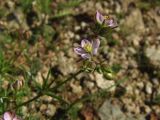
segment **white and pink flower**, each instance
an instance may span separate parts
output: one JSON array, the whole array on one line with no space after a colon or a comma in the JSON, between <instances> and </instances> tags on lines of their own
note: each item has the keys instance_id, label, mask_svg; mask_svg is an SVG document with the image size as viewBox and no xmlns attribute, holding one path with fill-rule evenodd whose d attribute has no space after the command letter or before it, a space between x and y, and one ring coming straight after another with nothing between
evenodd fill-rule
<instances>
[{"instance_id":1,"label":"white and pink flower","mask_svg":"<svg viewBox=\"0 0 160 120\"><path fill-rule=\"evenodd\" d=\"M106 16L102 15L98 10L96 13L96 20L98 23L107 27L114 28L118 26L117 21L113 18L112 18L107 15Z\"/></svg>"},{"instance_id":2,"label":"white and pink flower","mask_svg":"<svg viewBox=\"0 0 160 120\"><path fill-rule=\"evenodd\" d=\"M11 112L5 112L3 115L2 119L0 119L1 120L23 120L21 119L15 114Z\"/></svg>"},{"instance_id":3,"label":"white and pink flower","mask_svg":"<svg viewBox=\"0 0 160 120\"><path fill-rule=\"evenodd\" d=\"M86 59L90 59L92 55L96 55L100 44L100 40L98 39L92 41L86 40L88 39L84 39L81 41L81 45L77 47L74 48L75 53L79 55L81 55L82 58Z\"/></svg>"}]
</instances>

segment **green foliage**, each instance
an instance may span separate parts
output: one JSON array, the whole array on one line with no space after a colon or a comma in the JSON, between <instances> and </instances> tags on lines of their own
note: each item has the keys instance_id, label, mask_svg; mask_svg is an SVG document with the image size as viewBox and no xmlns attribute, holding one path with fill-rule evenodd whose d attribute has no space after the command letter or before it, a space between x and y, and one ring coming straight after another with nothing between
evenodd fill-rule
<instances>
[{"instance_id":1,"label":"green foliage","mask_svg":"<svg viewBox=\"0 0 160 120\"><path fill-rule=\"evenodd\" d=\"M54 14L53 18L60 18L66 16L71 15L75 13L73 9L75 7L80 5L84 0L70 0L67 2L63 3L59 3L57 8L57 12Z\"/></svg>"},{"instance_id":2,"label":"green foliage","mask_svg":"<svg viewBox=\"0 0 160 120\"><path fill-rule=\"evenodd\" d=\"M11 71L11 66L10 61L6 60L4 56L2 51L0 49L0 78L4 75L10 71Z\"/></svg>"},{"instance_id":3,"label":"green foliage","mask_svg":"<svg viewBox=\"0 0 160 120\"><path fill-rule=\"evenodd\" d=\"M2 32L0 35L0 40L3 40L3 43L9 43L13 42L13 38L11 37L9 33L5 32Z\"/></svg>"},{"instance_id":4,"label":"green foliage","mask_svg":"<svg viewBox=\"0 0 160 120\"><path fill-rule=\"evenodd\" d=\"M151 4L147 2L138 2L137 5L138 8L145 10L149 10L149 9L151 6Z\"/></svg>"},{"instance_id":5,"label":"green foliage","mask_svg":"<svg viewBox=\"0 0 160 120\"><path fill-rule=\"evenodd\" d=\"M0 114L2 114L5 110L7 104L6 104L8 100L7 93L7 91L1 88L0 91ZM1 83L0 85L1 87Z\"/></svg>"},{"instance_id":6,"label":"green foliage","mask_svg":"<svg viewBox=\"0 0 160 120\"><path fill-rule=\"evenodd\" d=\"M31 115L26 117L25 119L28 120L40 120L40 116L36 116L31 114Z\"/></svg>"},{"instance_id":7,"label":"green foliage","mask_svg":"<svg viewBox=\"0 0 160 120\"><path fill-rule=\"evenodd\" d=\"M22 101L25 96L27 96L31 95L31 91L32 92L29 87L30 86L22 86L24 87L19 90L15 91L14 96L16 99L16 104L19 104L23 102L24 101Z\"/></svg>"},{"instance_id":8,"label":"green foliage","mask_svg":"<svg viewBox=\"0 0 160 120\"><path fill-rule=\"evenodd\" d=\"M42 13L49 14L51 12L50 5L52 0L20 0L20 3L24 12L29 12L30 11L32 7L32 3L35 2L36 3L38 8Z\"/></svg>"},{"instance_id":9,"label":"green foliage","mask_svg":"<svg viewBox=\"0 0 160 120\"><path fill-rule=\"evenodd\" d=\"M78 118L78 114L80 110L80 106L79 108L78 104L77 104L73 106L72 109L71 108L68 112L69 115L71 120L76 120Z\"/></svg>"},{"instance_id":10,"label":"green foliage","mask_svg":"<svg viewBox=\"0 0 160 120\"><path fill-rule=\"evenodd\" d=\"M31 67L30 71L32 75L36 75L38 71L39 71L41 67L41 63L39 59L37 58L36 58L32 60L31 63Z\"/></svg>"},{"instance_id":11,"label":"green foliage","mask_svg":"<svg viewBox=\"0 0 160 120\"><path fill-rule=\"evenodd\" d=\"M72 14L74 12L70 10L62 10L58 12L52 17L55 18L59 18L67 16Z\"/></svg>"},{"instance_id":12,"label":"green foliage","mask_svg":"<svg viewBox=\"0 0 160 120\"><path fill-rule=\"evenodd\" d=\"M80 5L84 0L70 0L67 2L63 3L59 3L58 5L58 9L63 9L72 8Z\"/></svg>"},{"instance_id":13,"label":"green foliage","mask_svg":"<svg viewBox=\"0 0 160 120\"><path fill-rule=\"evenodd\" d=\"M159 94L151 101L155 104L160 104L160 94Z\"/></svg>"},{"instance_id":14,"label":"green foliage","mask_svg":"<svg viewBox=\"0 0 160 120\"><path fill-rule=\"evenodd\" d=\"M97 35L101 37L99 38L105 39L106 42L107 40L108 45L113 46L118 44L119 43L118 40L114 39L113 40L112 34L114 30L113 29L113 28L108 27L100 25L102 24L97 23L96 22L95 26L92 27L93 30L96 35L97 33Z\"/></svg>"},{"instance_id":15,"label":"green foliage","mask_svg":"<svg viewBox=\"0 0 160 120\"><path fill-rule=\"evenodd\" d=\"M102 74L103 74L103 75L107 80L111 80L115 78L116 74L121 70L121 66L118 64L113 64L112 66L108 67L105 66L107 65L103 65L99 66L99 64L95 69L96 71Z\"/></svg>"},{"instance_id":16,"label":"green foliage","mask_svg":"<svg viewBox=\"0 0 160 120\"><path fill-rule=\"evenodd\" d=\"M42 34L45 40L48 45L52 42L53 39L56 34L56 32L52 27L48 25L44 25L42 32Z\"/></svg>"},{"instance_id":17,"label":"green foliage","mask_svg":"<svg viewBox=\"0 0 160 120\"><path fill-rule=\"evenodd\" d=\"M121 69L122 68L120 64L113 64L111 67L111 68L114 73L118 73Z\"/></svg>"},{"instance_id":18,"label":"green foliage","mask_svg":"<svg viewBox=\"0 0 160 120\"><path fill-rule=\"evenodd\" d=\"M25 13L26 12L27 12L31 9L33 0L20 0L20 3L22 7L21 7Z\"/></svg>"},{"instance_id":19,"label":"green foliage","mask_svg":"<svg viewBox=\"0 0 160 120\"><path fill-rule=\"evenodd\" d=\"M152 0L144 1L146 0L142 0L136 3L137 7L143 10L147 10L146 11L150 9L151 8L158 6L160 6L160 0Z\"/></svg>"},{"instance_id":20,"label":"green foliage","mask_svg":"<svg viewBox=\"0 0 160 120\"><path fill-rule=\"evenodd\" d=\"M50 5L52 1L53 0L36 0L37 3L39 7L41 12L47 14L51 13Z\"/></svg>"}]
</instances>

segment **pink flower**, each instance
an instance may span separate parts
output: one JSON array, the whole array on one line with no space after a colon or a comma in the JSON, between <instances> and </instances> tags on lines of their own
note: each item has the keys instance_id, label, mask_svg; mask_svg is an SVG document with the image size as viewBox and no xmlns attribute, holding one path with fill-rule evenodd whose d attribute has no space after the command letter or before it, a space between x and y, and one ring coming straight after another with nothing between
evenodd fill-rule
<instances>
[{"instance_id":1,"label":"pink flower","mask_svg":"<svg viewBox=\"0 0 160 120\"><path fill-rule=\"evenodd\" d=\"M21 119L17 117L17 115L11 112L5 112L3 115L3 120L21 120Z\"/></svg>"},{"instance_id":2,"label":"pink flower","mask_svg":"<svg viewBox=\"0 0 160 120\"><path fill-rule=\"evenodd\" d=\"M74 48L75 53L79 55L81 55L82 58L87 59L91 58L92 55L96 55L100 44L100 40L99 39L93 40L95 41L90 41L86 39L84 39L81 41L81 45L77 47Z\"/></svg>"},{"instance_id":3,"label":"pink flower","mask_svg":"<svg viewBox=\"0 0 160 120\"><path fill-rule=\"evenodd\" d=\"M118 26L117 21L115 19L111 18L110 17L106 15L107 16L103 16L98 10L96 13L96 19L99 24L104 25L107 27L114 28Z\"/></svg>"}]
</instances>

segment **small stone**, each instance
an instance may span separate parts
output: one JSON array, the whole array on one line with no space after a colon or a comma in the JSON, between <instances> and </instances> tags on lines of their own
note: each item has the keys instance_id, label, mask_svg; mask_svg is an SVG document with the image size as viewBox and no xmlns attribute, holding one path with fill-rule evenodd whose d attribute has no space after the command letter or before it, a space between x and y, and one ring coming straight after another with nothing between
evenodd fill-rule
<instances>
[{"instance_id":1,"label":"small stone","mask_svg":"<svg viewBox=\"0 0 160 120\"><path fill-rule=\"evenodd\" d=\"M115 2L116 7L115 11L117 12L115 13L122 13L122 10L121 5L117 2Z\"/></svg>"},{"instance_id":2,"label":"small stone","mask_svg":"<svg viewBox=\"0 0 160 120\"><path fill-rule=\"evenodd\" d=\"M42 86L43 84L43 80L41 72L38 72L38 73L35 80L36 80L37 83Z\"/></svg>"},{"instance_id":3,"label":"small stone","mask_svg":"<svg viewBox=\"0 0 160 120\"><path fill-rule=\"evenodd\" d=\"M77 31L78 31L82 28L79 26L75 26L74 30Z\"/></svg>"},{"instance_id":4,"label":"small stone","mask_svg":"<svg viewBox=\"0 0 160 120\"><path fill-rule=\"evenodd\" d=\"M41 97L41 101L42 100L45 102L49 102L49 103L54 99L52 97L45 95Z\"/></svg>"},{"instance_id":5,"label":"small stone","mask_svg":"<svg viewBox=\"0 0 160 120\"><path fill-rule=\"evenodd\" d=\"M82 87L80 85L76 85L71 82L70 86L71 86L73 94L74 93L78 93L78 94L82 93Z\"/></svg>"},{"instance_id":6,"label":"small stone","mask_svg":"<svg viewBox=\"0 0 160 120\"><path fill-rule=\"evenodd\" d=\"M119 106L117 105L113 105L109 102L111 101L106 100L102 105L99 110L98 114L99 114L101 120L114 120L112 119L119 120L125 120L126 118L125 113L124 115L122 111L121 111Z\"/></svg>"},{"instance_id":7,"label":"small stone","mask_svg":"<svg viewBox=\"0 0 160 120\"><path fill-rule=\"evenodd\" d=\"M12 11L14 9L15 5L15 3L11 1L9 1L8 0L7 5Z\"/></svg>"},{"instance_id":8,"label":"small stone","mask_svg":"<svg viewBox=\"0 0 160 120\"><path fill-rule=\"evenodd\" d=\"M79 35L75 35L75 39L78 40L80 40L80 36Z\"/></svg>"},{"instance_id":9,"label":"small stone","mask_svg":"<svg viewBox=\"0 0 160 120\"><path fill-rule=\"evenodd\" d=\"M82 29L83 28L84 28L88 25L84 22L81 22Z\"/></svg>"},{"instance_id":10,"label":"small stone","mask_svg":"<svg viewBox=\"0 0 160 120\"><path fill-rule=\"evenodd\" d=\"M156 39L159 41L160 41L160 35L158 35Z\"/></svg>"},{"instance_id":11,"label":"small stone","mask_svg":"<svg viewBox=\"0 0 160 120\"><path fill-rule=\"evenodd\" d=\"M54 115L56 111L56 107L54 105L50 104L49 104L46 112L48 116L53 116Z\"/></svg>"},{"instance_id":12,"label":"small stone","mask_svg":"<svg viewBox=\"0 0 160 120\"><path fill-rule=\"evenodd\" d=\"M129 104L126 106L128 111L131 113L139 114L140 112L140 110L138 106L137 107L135 103L130 103L132 104Z\"/></svg>"},{"instance_id":13,"label":"small stone","mask_svg":"<svg viewBox=\"0 0 160 120\"><path fill-rule=\"evenodd\" d=\"M91 89L94 87L94 83L90 81L86 81L86 86Z\"/></svg>"},{"instance_id":14,"label":"small stone","mask_svg":"<svg viewBox=\"0 0 160 120\"><path fill-rule=\"evenodd\" d=\"M62 75L67 75L71 73L74 73L77 69L76 65L74 64L73 63L74 60L72 59L67 58L64 54L65 53L61 52L58 54L58 62L60 71L64 74Z\"/></svg>"},{"instance_id":15,"label":"small stone","mask_svg":"<svg viewBox=\"0 0 160 120\"><path fill-rule=\"evenodd\" d=\"M22 106L22 110L21 108L22 112L23 113L28 113L28 108L26 106Z\"/></svg>"},{"instance_id":16,"label":"small stone","mask_svg":"<svg viewBox=\"0 0 160 120\"><path fill-rule=\"evenodd\" d=\"M152 19L154 19L155 23L156 21L156 25L159 29L160 27L160 15L159 15L154 11L156 10L151 10L150 9L149 14Z\"/></svg>"},{"instance_id":17,"label":"small stone","mask_svg":"<svg viewBox=\"0 0 160 120\"><path fill-rule=\"evenodd\" d=\"M112 80L106 80L103 76L103 74L95 73L95 79L98 87L102 89L106 89L114 85L116 83ZM111 88L107 91L115 91L115 86Z\"/></svg>"},{"instance_id":18,"label":"small stone","mask_svg":"<svg viewBox=\"0 0 160 120\"><path fill-rule=\"evenodd\" d=\"M138 9L133 9L129 15L130 16L127 16L123 24L124 24L125 27L129 30L131 31L128 31L132 33L133 32L138 35L141 35L139 34L144 33L145 29L145 26L143 20L141 11Z\"/></svg>"},{"instance_id":19,"label":"small stone","mask_svg":"<svg viewBox=\"0 0 160 120\"><path fill-rule=\"evenodd\" d=\"M156 47L155 46L151 46L151 47L146 48L145 53L146 56L149 60L152 65L156 68L160 68L160 46Z\"/></svg>"},{"instance_id":20,"label":"small stone","mask_svg":"<svg viewBox=\"0 0 160 120\"><path fill-rule=\"evenodd\" d=\"M132 34L129 36L127 38L128 41L132 41L132 44L136 47L138 47L141 40L141 37L139 35L132 33L134 34Z\"/></svg>"},{"instance_id":21,"label":"small stone","mask_svg":"<svg viewBox=\"0 0 160 120\"><path fill-rule=\"evenodd\" d=\"M47 108L48 107L44 104L43 103L40 107L40 111L45 111Z\"/></svg>"},{"instance_id":22,"label":"small stone","mask_svg":"<svg viewBox=\"0 0 160 120\"><path fill-rule=\"evenodd\" d=\"M70 31L68 33L68 37L71 38L73 38L74 37L74 33Z\"/></svg>"},{"instance_id":23,"label":"small stone","mask_svg":"<svg viewBox=\"0 0 160 120\"><path fill-rule=\"evenodd\" d=\"M135 48L131 47L129 47L128 50L128 52L132 54L136 54L136 52Z\"/></svg>"},{"instance_id":24,"label":"small stone","mask_svg":"<svg viewBox=\"0 0 160 120\"><path fill-rule=\"evenodd\" d=\"M2 88L5 89L7 89L9 85L9 81L5 80L4 80L2 84Z\"/></svg>"},{"instance_id":25,"label":"small stone","mask_svg":"<svg viewBox=\"0 0 160 120\"><path fill-rule=\"evenodd\" d=\"M138 96L140 92L139 89L135 89L134 92L136 96Z\"/></svg>"},{"instance_id":26,"label":"small stone","mask_svg":"<svg viewBox=\"0 0 160 120\"><path fill-rule=\"evenodd\" d=\"M155 78L152 79L153 84L159 86L160 82L159 84L159 79Z\"/></svg>"},{"instance_id":27,"label":"small stone","mask_svg":"<svg viewBox=\"0 0 160 120\"><path fill-rule=\"evenodd\" d=\"M133 94L133 87L129 85L128 85L126 89L127 93L132 94Z\"/></svg>"},{"instance_id":28,"label":"small stone","mask_svg":"<svg viewBox=\"0 0 160 120\"><path fill-rule=\"evenodd\" d=\"M137 86L139 89L143 89L144 87L144 83L143 82L139 82L138 81Z\"/></svg>"},{"instance_id":29,"label":"small stone","mask_svg":"<svg viewBox=\"0 0 160 120\"><path fill-rule=\"evenodd\" d=\"M146 93L151 94L152 94L152 84L148 83L147 83L145 88L146 92Z\"/></svg>"},{"instance_id":30,"label":"small stone","mask_svg":"<svg viewBox=\"0 0 160 120\"><path fill-rule=\"evenodd\" d=\"M150 113L151 111L150 107L149 106L145 106L145 111L146 113Z\"/></svg>"}]
</instances>

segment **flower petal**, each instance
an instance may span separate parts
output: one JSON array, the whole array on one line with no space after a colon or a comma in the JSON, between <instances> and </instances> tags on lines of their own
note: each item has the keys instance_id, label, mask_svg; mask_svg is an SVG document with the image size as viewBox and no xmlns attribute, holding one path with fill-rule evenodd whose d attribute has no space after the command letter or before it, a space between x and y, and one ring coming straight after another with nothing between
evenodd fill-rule
<instances>
[{"instance_id":1,"label":"flower petal","mask_svg":"<svg viewBox=\"0 0 160 120\"><path fill-rule=\"evenodd\" d=\"M111 18L111 19L105 21L105 22L107 25L108 26L112 28L114 28L118 26L117 21L115 19Z\"/></svg>"},{"instance_id":2,"label":"flower petal","mask_svg":"<svg viewBox=\"0 0 160 120\"><path fill-rule=\"evenodd\" d=\"M93 41L92 45L93 51L92 51L94 55L97 54L98 49L100 45L100 41L101 40L97 39Z\"/></svg>"},{"instance_id":3,"label":"flower petal","mask_svg":"<svg viewBox=\"0 0 160 120\"><path fill-rule=\"evenodd\" d=\"M79 47L75 47L74 50L75 53L79 55L86 53L85 52L83 48Z\"/></svg>"},{"instance_id":4,"label":"flower petal","mask_svg":"<svg viewBox=\"0 0 160 120\"><path fill-rule=\"evenodd\" d=\"M3 116L3 119L6 120L12 120L13 116L12 113L8 112L5 112Z\"/></svg>"},{"instance_id":5,"label":"flower petal","mask_svg":"<svg viewBox=\"0 0 160 120\"><path fill-rule=\"evenodd\" d=\"M86 53L82 54L81 53L81 57L85 59L88 59L92 56L90 54Z\"/></svg>"},{"instance_id":6,"label":"flower petal","mask_svg":"<svg viewBox=\"0 0 160 120\"><path fill-rule=\"evenodd\" d=\"M82 48L87 44L91 44L91 42L89 40L85 39L84 38L81 42L81 46Z\"/></svg>"},{"instance_id":7,"label":"flower petal","mask_svg":"<svg viewBox=\"0 0 160 120\"><path fill-rule=\"evenodd\" d=\"M96 19L99 24L102 24L104 20L104 16L98 11L96 13Z\"/></svg>"}]
</instances>

